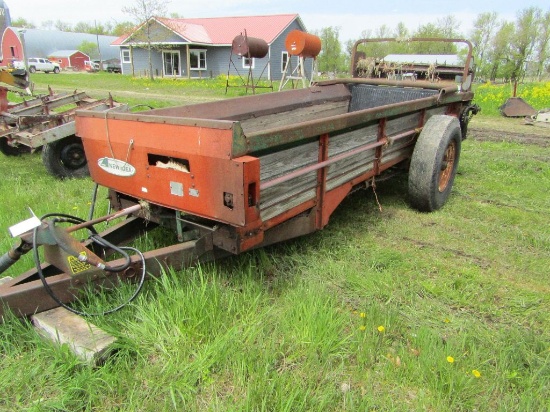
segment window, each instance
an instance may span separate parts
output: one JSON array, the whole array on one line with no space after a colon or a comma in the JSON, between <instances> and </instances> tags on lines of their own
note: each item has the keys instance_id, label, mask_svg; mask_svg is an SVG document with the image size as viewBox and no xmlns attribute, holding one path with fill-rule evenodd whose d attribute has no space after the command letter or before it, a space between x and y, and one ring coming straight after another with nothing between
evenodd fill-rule
<instances>
[{"instance_id":1,"label":"window","mask_svg":"<svg viewBox=\"0 0 550 412\"><path fill-rule=\"evenodd\" d=\"M163 51L163 68L165 76L180 76L180 55L178 51Z\"/></svg>"},{"instance_id":2,"label":"window","mask_svg":"<svg viewBox=\"0 0 550 412\"><path fill-rule=\"evenodd\" d=\"M281 65L281 72L284 73L285 71L286 66L288 63L287 74L290 75L293 73L297 73L300 74L301 72L301 60L296 56L293 61L292 56L291 56L285 51L282 52Z\"/></svg>"},{"instance_id":3,"label":"window","mask_svg":"<svg viewBox=\"0 0 550 412\"><path fill-rule=\"evenodd\" d=\"M288 52L284 51L282 52L281 65L281 72L283 73L285 70L287 63L289 59L289 55Z\"/></svg>"},{"instance_id":4,"label":"window","mask_svg":"<svg viewBox=\"0 0 550 412\"><path fill-rule=\"evenodd\" d=\"M205 50L194 49L190 50L190 68L194 70L206 70L206 50Z\"/></svg>"},{"instance_id":5,"label":"window","mask_svg":"<svg viewBox=\"0 0 550 412\"><path fill-rule=\"evenodd\" d=\"M255 67L255 59L253 58L248 58L243 56L242 58L243 68L248 69L254 69Z\"/></svg>"},{"instance_id":6,"label":"window","mask_svg":"<svg viewBox=\"0 0 550 412\"><path fill-rule=\"evenodd\" d=\"M122 62L125 63L131 63L130 52L131 51L127 49L123 49L122 52Z\"/></svg>"},{"instance_id":7,"label":"window","mask_svg":"<svg viewBox=\"0 0 550 412\"><path fill-rule=\"evenodd\" d=\"M11 57L15 57L15 47L11 46L10 47Z\"/></svg>"}]
</instances>

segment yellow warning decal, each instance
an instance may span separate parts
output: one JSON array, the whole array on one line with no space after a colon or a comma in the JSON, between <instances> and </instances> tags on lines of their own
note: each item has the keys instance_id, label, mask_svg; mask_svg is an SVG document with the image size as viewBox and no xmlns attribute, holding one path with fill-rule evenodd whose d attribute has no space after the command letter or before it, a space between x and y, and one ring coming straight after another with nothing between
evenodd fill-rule
<instances>
[{"instance_id":1,"label":"yellow warning decal","mask_svg":"<svg viewBox=\"0 0 550 412\"><path fill-rule=\"evenodd\" d=\"M73 256L68 256L68 263L72 273L77 274L85 271L91 268L91 265L87 263L83 262L82 262L77 258ZM86 256L86 252L81 252L81 255Z\"/></svg>"}]
</instances>

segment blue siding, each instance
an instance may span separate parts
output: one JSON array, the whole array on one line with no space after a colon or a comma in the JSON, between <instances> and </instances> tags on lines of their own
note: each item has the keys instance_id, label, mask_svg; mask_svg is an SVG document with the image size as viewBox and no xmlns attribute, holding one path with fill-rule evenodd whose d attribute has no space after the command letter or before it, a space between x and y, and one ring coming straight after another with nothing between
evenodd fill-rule
<instances>
[{"instance_id":1,"label":"blue siding","mask_svg":"<svg viewBox=\"0 0 550 412\"><path fill-rule=\"evenodd\" d=\"M227 75L236 76L240 75L246 81L250 69L243 67L243 59L231 53L231 46L189 45L193 49L206 50L206 69L200 70L191 70L190 78L208 78ZM282 67L282 55L285 50L285 39L289 32L296 29L305 30L298 19L292 22L270 46L267 56L261 59L254 59L252 74L255 82L259 80L281 80L283 74ZM166 43L173 43L165 45L165 50L180 51L181 77L187 78L187 50L185 42L178 36L163 27L159 27L154 37L162 37ZM133 48L134 75L145 75L148 69L148 54L145 48ZM163 59L162 50L152 49L153 72L154 76L163 76ZM305 60L307 77L310 78L313 65L313 58ZM132 74L131 63L122 63L122 74ZM292 68L297 67L299 57L293 56L292 61ZM121 62L122 60L122 49L129 49L121 45Z\"/></svg>"},{"instance_id":2,"label":"blue siding","mask_svg":"<svg viewBox=\"0 0 550 412\"><path fill-rule=\"evenodd\" d=\"M134 64L134 74L137 76L146 76L149 69L149 65L148 50L144 48L133 48L131 56L132 56ZM152 62L153 74L156 76L163 76L162 58L162 54L160 51L153 49L151 54L152 58ZM122 49L128 50L128 48L121 48L121 65L123 74L132 74L132 65L129 63L122 63Z\"/></svg>"}]
</instances>

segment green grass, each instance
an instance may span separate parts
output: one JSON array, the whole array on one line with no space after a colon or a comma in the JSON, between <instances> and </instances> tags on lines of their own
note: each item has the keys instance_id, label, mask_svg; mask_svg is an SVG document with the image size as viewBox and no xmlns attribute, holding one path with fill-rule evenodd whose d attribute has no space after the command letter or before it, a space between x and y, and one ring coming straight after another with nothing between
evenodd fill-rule
<instances>
[{"instance_id":1,"label":"green grass","mask_svg":"<svg viewBox=\"0 0 550 412\"><path fill-rule=\"evenodd\" d=\"M153 82L145 77L135 77L111 73L84 73L62 72L58 75L41 73L35 73L31 75L34 94L47 94L49 86L55 92L65 92L82 91L95 98L106 98L110 92L115 100L133 105L148 104L156 108L171 105L179 105L204 102L226 98L246 95L247 91L242 85L244 80L236 76L231 76L229 80L230 87L226 88L227 80L225 75L206 79L186 79L156 78ZM266 81L259 81L256 78L255 83L261 86L270 86ZM20 99L16 94L10 93L10 101L16 101ZM264 93L272 90L265 88L257 88L256 93ZM272 85L277 91L278 85ZM251 90L247 94L252 94Z\"/></svg>"},{"instance_id":2,"label":"green grass","mask_svg":"<svg viewBox=\"0 0 550 412\"><path fill-rule=\"evenodd\" d=\"M171 271L146 283L143 293L125 310L93 321L119 338L116 353L98 368L82 364L67 350L41 340L28 322L10 319L0 326L0 410L35 411L532 411L549 411L550 369L550 226L550 147L509 143L480 142L470 138L464 142L460 167L451 198L442 210L429 214L417 213L407 205L406 176L378 184L379 209L372 191L356 193L343 202L322 232L185 271ZM27 205L37 213L64 212L86 217L93 184L90 180L59 181L45 174L38 154L27 157L0 159L3 199L0 207L0 252L11 246L6 227L28 216ZM14 276L33 264L25 259L8 272ZM102 199L98 213L105 213L107 203ZM109 296L91 303L100 307Z\"/></svg>"}]
</instances>

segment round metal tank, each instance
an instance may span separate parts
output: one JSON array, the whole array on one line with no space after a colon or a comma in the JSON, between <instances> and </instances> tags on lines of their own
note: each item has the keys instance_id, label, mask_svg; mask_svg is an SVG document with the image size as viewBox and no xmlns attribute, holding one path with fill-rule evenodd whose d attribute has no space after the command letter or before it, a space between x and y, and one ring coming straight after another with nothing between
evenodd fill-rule
<instances>
[{"instance_id":1,"label":"round metal tank","mask_svg":"<svg viewBox=\"0 0 550 412\"><path fill-rule=\"evenodd\" d=\"M299 30L293 30L286 36L285 45L286 49L290 55L296 55L298 56L315 58L321 52L321 41L319 37Z\"/></svg>"},{"instance_id":2,"label":"round metal tank","mask_svg":"<svg viewBox=\"0 0 550 412\"><path fill-rule=\"evenodd\" d=\"M251 58L262 58L266 56L268 52L268 44L262 39L247 36L239 35L233 39L232 46L232 53L237 55L246 57Z\"/></svg>"}]
</instances>

